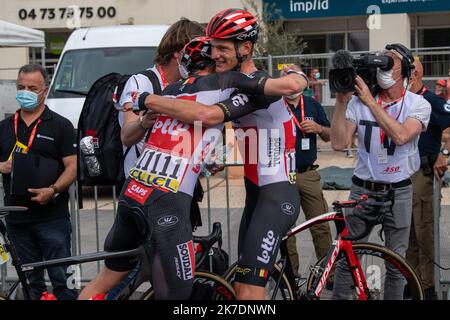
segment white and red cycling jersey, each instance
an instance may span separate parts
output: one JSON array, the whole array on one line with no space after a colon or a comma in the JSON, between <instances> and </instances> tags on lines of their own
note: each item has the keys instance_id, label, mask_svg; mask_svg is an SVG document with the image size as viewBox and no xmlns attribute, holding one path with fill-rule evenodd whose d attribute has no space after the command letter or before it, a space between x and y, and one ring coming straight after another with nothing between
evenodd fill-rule
<instances>
[{"instance_id":1,"label":"white and red cycling jersey","mask_svg":"<svg viewBox=\"0 0 450 320\"><path fill-rule=\"evenodd\" d=\"M243 157L245 177L257 186L262 186L274 183L286 181L291 183L295 183L295 153L296 131L295 124L284 99L264 96L253 96L253 104L258 105L258 110L233 121L233 126L241 155ZM259 70L256 74L262 74Z\"/></svg>"}]
</instances>

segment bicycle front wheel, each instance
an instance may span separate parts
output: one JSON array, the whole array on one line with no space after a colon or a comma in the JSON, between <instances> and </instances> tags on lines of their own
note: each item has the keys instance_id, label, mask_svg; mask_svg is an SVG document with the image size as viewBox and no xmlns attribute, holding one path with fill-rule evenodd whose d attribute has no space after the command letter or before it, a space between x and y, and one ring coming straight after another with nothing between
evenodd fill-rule
<instances>
[{"instance_id":1,"label":"bicycle front wheel","mask_svg":"<svg viewBox=\"0 0 450 320\"><path fill-rule=\"evenodd\" d=\"M190 300L235 300L236 296L234 291L231 285L223 278L212 273L206 272L196 271L195 273L193 291ZM143 294L140 300L154 300L154 291L152 287Z\"/></svg>"},{"instance_id":2,"label":"bicycle front wheel","mask_svg":"<svg viewBox=\"0 0 450 320\"><path fill-rule=\"evenodd\" d=\"M420 281L416 273L406 260L391 250L379 245L370 243L352 243L353 250L357 256L367 284L368 290L367 295L369 300L381 300L404 299L423 300L423 289ZM356 286L343 251L339 255L335 263L336 268L334 278L333 288L324 288L318 298L323 299L358 299L359 297L357 286ZM322 257L316 264L308 278L307 285L307 291L314 290L313 285L314 281L321 270L322 263L326 257ZM405 295L406 291L410 294Z\"/></svg>"}]
</instances>

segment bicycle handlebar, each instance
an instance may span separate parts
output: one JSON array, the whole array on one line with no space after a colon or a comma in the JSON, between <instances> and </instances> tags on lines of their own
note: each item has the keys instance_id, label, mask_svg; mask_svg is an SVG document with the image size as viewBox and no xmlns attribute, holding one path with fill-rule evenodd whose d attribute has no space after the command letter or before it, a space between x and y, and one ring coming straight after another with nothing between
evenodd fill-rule
<instances>
[{"instance_id":1,"label":"bicycle handlebar","mask_svg":"<svg viewBox=\"0 0 450 320\"><path fill-rule=\"evenodd\" d=\"M193 237L193 241L200 244L204 247L209 249L214 243L218 242L220 247L222 244L222 231L220 222L214 222L213 225L211 234L210 234L206 236L195 236Z\"/></svg>"},{"instance_id":2,"label":"bicycle handlebar","mask_svg":"<svg viewBox=\"0 0 450 320\"><path fill-rule=\"evenodd\" d=\"M382 209L385 207L392 205L392 201L393 200L378 196L371 196L375 201L368 202L369 198L367 195L362 195L359 199L340 202L334 202L333 206L335 210L341 210L345 208L361 209L354 212L354 216L360 219L364 222L365 226L364 230L358 234L354 235L343 236L341 239L351 241L356 241L364 238L369 235L371 231L374 226L383 223L385 213Z\"/></svg>"}]
</instances>

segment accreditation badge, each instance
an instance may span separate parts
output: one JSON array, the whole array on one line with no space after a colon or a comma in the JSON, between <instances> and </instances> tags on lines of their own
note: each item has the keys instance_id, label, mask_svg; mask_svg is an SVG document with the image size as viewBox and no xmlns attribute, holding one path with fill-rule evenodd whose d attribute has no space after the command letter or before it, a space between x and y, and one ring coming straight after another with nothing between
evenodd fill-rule
<instances>
[{"instance_id":1,"label":"accreditation badge","mask_svg":"<svg viewBox=\"0 0 450 320\"><path fill-rule=\"evenodd\" d=\"M13 153L17 152L20 153L27 154L29 148L25 145L20 142L21 141L16 141L16 142L8 158L8 160L12 160Z\"/></svg>"},{"instance_id":2,"label":"accreditation badge","mask_svg":"<svg viewBox=\"0 0 450 320\"><path fill-rule=\"evenodd\" d=\"M310 139L308 138L302 138L301 141L301 150L306 150L304 151L310 150Z\"/></svg>"},{"instance_id":3,"label":"accreditation badge","mask_svg":"<svg viewBox=\"0 0 450 320\"><path fill-rule=\"evenodd\" d=\"M378 164L387 164L388 162L388 160L387 149L380 145L379 149L377 154Z\"/></svg>"}]
</instances>

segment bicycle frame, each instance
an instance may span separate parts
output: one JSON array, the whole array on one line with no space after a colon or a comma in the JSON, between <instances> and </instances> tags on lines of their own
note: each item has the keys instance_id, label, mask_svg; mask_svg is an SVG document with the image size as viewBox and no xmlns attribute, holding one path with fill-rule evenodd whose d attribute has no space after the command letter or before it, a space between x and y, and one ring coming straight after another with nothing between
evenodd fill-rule
<instances>
[{"instance_id":1,"label":"bicycle frame","mask_svg":"<svg viewBox=\"0 0 450 320\"><path fill-rule=\"evenodd\" d=\"M332 269L339 255L343 251L349 266L352 271L352 276L357 288L357 293L360 300L366 300L368 297L368 286L358 258L353 250L352 242L344 238L349 235L348 230L346 226L342 209L339 209L335 211L323 214L312 219L308 220L292 229L283 237L280 249L281 257L280 261L282 265L281 273L286 272L290 283L295 285L293 287L298 289L298 285L292 279L294 278L290 261L288 258L286 242L288 238L293 236L317 224L332 221L336 223L338 233L329 250L325 259L317 272L317 276L313 284L314 289L307 292L306 298L314 299L319 297L324 287ZM274 291L272 299L274 298L279 286L280 277ZM354 204L353 200L346 202L341 202L341 204Z\"/></svg>"},{"instance_id":2,"label":"bicycle frame","mask_svg":"<svg viewBox=\"0 0 450 320\"><path fill-rule=\"evenodd\" d=\"M141 266L148 264L150 253L150 241L143 245L135 249L116 252L108 252L104 251L95 253L90 253L58 259L44 261L26 264L22 264L20 259L13 244L9 239L3 217L0 217L0 233L5 240L5 246L6 250L11 256L11 261L16 270L18 277L6 294L6 297L9 299L19 284L22 284L23 291L25 299L31 300L31 289L26 277L26 273L36 270L46 269L51 267L75 265L83 263L98 261L107 259L128 257L133 258L139 258L140 264L138 271L134 273L132 278L120 285L121 289L116 294L116 296L127 297L132 294L134 290L151 276L142 269L149 269ZM205 260L210 249L217 241L221 247L222 237L222 233L220 223L214 223L212 232L209 236L194 237L194 242L203 244L204 250L198 259L200 263ZM130 271L131 274L135 269ZM196 265L200 264L196 262Z\"/></svg>"}]
</instances>

